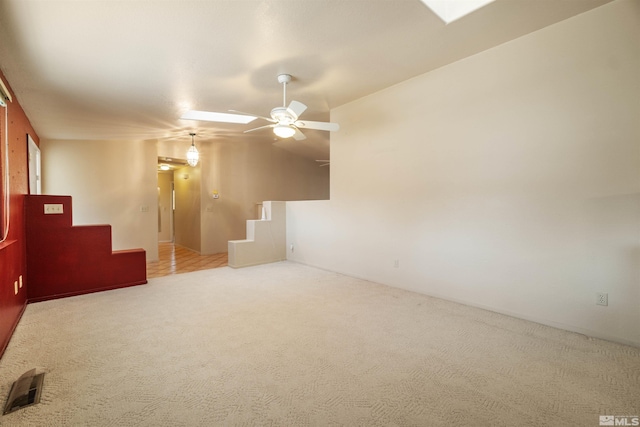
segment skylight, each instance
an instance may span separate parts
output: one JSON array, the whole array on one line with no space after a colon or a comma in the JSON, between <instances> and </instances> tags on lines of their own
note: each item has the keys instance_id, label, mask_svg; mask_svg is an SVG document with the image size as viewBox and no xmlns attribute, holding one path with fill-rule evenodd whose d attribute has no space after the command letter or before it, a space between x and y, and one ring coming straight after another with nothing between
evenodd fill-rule
<instances>
[{"instance_id":1,"label":"skylight","mask_svg":"<svg viewBox=\"0 0 640 427\"><path fill-rule=\"evenodd\" d=\"M447 24L448 24L494 1L495 0L420 0L426 5L441 19Z\"/></svg>"},{"instance_id":2,"label":"skylight","mask_svg":"<svg viewBox=\"0 0 640 427\"><path fill-rule=\"evenodd\" d=\"M210 121L219 122L238 123L245 124L250 122L256 119L256 117L247 115L232 114L201 111L193 110L188 110L179 118L184 119L193 120Z\"/></svg>"}]
</instances>

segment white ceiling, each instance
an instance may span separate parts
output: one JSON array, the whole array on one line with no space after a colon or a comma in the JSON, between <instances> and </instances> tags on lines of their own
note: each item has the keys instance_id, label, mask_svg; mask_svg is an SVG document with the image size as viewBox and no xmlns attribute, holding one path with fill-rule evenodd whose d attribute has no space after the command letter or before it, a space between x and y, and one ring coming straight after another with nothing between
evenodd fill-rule
<instances>
[{"instance_id":1,"label":"white ceiling","mask_svg":"<svg viewBox=\"0 0 640 427\"><path fill-rule=\"evenodd\" d=\"M161 0L0 0L0 65L41 139L138 139L167 138L188 146L191 130L199 133L197 139L248 138L274 143L274 136L268 129L247 135L241 131L266 123L259 120L247 125L193 122L178 119L187 108L221 112L233 109L268 116L271 109L282 104L282 87L277 81L277 74L290 73L294 78L287 88L288 96L309 106L302 119L328 121L329 110L389 86L508 41L606 3L612 0L499 0L447 26L419 0ZM281 140L276 144L310 158L328 159L328 133L305 130L307 141Z\"/></svg>"}]
</instances>

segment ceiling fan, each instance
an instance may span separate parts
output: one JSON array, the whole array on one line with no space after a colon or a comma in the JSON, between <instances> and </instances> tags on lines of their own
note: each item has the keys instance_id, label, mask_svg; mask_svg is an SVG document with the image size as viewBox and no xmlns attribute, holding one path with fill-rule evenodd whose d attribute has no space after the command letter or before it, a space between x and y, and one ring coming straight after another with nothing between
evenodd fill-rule
<instances>
[{"instance_id":1,"label":"ceiling fan","mask_svg":"<svg viewBox=\"0 0 640 427\"><path fill-rule=\"evenodd\" d=\"M338 131L340 126L336 123L299 120L300 115L307 109L307 106L300 102L292 100L288 107L286 105L286 85L292 80L292 76L288 74L280 74L277 81L283 85L283 106L273 108L270 112L271 118L242 112L235 110L228 110L234 113L240 114L221 113L191 110L184 113L180 119L221 122L246 124L258 118L271 122L272 124L262 126L244 131L245 133L267 128L272 128L274 133L281 138L287 138L292 137L296 140L303 140L307 138L299 129L310 129L328 131Z\"/></svg>"}]
</instances>

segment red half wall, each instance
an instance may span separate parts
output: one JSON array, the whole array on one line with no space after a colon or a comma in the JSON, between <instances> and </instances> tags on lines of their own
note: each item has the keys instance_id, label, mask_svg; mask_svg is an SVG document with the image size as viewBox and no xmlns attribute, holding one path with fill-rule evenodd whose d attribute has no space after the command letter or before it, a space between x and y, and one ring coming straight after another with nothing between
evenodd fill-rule
<instances>
[{"instance_id":1,"label":"red half wall","mask_svg":"<svg viewBox=\"0 0 640 427\"><path fill-rule=\"evenodd\" d=\"M29 279L28 302L34 302L137 285L146 283L146 255L143 249L112 251L111 225L94 225L72 226L72 198L68 196L38 195L29 195L25 197L27 273Z\"/></svg>"}]
</instances>

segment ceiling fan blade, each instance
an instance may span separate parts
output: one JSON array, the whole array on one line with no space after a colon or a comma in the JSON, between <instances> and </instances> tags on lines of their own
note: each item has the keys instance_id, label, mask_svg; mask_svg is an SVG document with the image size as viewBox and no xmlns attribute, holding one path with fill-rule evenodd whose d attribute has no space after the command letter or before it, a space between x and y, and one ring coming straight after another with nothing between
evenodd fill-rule
<instances>
[{"instance_id":1,"label":"ceiling fan blade","mask_svg":"<svg viewBox=\"0 0 640 427\"><path fill-rule=\"evenodd\" d=\"M297 121L294 123L296 127L303 128L328 131L335 131L339 130L339 124L335 123L326 122L308 121L304 120L302 121Z\"/></svg>"},{"instance_id":2,"label":"ceiling fan blade","mask_svg":"<svg viewBox=\"0 0 640 427\"><path fill-rule=\"evenodd\" d=\"M256 115L249 113L242 112L237 110L229 110L229 111L234 113L238 113L242 115L247 115L251 116L255 118L260 118L266 120L270 122L276 123L276 121L274 119L265 117L263 116Z\"/></svg>"},{"instance_id":3,"label":"ceiling fan blade","mask_svg":"<svg viewBox=\"0 0 640 427\"><path fill-rule=\"evenodd\" d=\"M293 99L287 108L287 111L294 116L294 120L298 120L296 119L307 109L306 105L300 102L294 100Z\"/></svg>"},{"instance_id":4,"label":"ceiling fan blade","mask_svg":"<svg viewBox=\"0 0 640 427\"><path fill-rule=\"evenodd\" d=\"M216 122L239 123L244 124L248 123L256 119L258 117L253 115L221 113L192 110L188 110L179 118L188 120L209 121Z\"/></svg>"},{"instance_id":5,"label":"ceiling fan blade","mask_svg":"<svg viewBox=\"0 0 640 427\"><path fill-rule=\"evenodd\" d=\"M306 137L297 127L293 126L292 126L295 130L296 131L293 137L295 140L300 141L306 139Z\"/></svg>"},{"instance_id":6,"label":"ceiling fan blade","mask_svg":"<svg viewBox=\"0 0 640 427\"><path fill-rule=\"evenodd\" d=\"M268 128L272 128L276 125L273 124L272 125L268 125L262 126L255 128L243 131L245 132L243 133L247 133L263 129Z\"/></svg>"}]
</instances>

